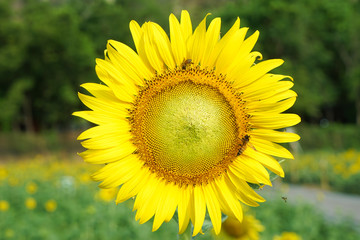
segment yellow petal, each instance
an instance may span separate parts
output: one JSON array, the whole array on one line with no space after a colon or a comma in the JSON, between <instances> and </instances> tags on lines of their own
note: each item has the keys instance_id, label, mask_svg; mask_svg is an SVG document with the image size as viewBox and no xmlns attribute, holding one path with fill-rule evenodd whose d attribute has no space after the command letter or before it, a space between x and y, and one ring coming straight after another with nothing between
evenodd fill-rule
<instances>
[{"instance_id":1,"label":"yellow petal","mask_svg":"<svg viewBox=\"0 0 360 240\"><path fill-rule=\"evenodd\" d=\"M143 189L149 182L150 173L148 169L144 168L141 168L139 173L122 185L117 195L116 202L117 204L125 201L132 197L136 196L142 188Z\"/></svg>"},{"instance_id":2,"label":"yellow petal","mask_svg":"<svg viewBox=\"0 0 360 240\"><path fill-rule=\"evenodd\" d=\"M279 129L291 126L298 124L301 120L299 116L295 114L285 113L281 113L283 114L275 114L269 115L271 114L259 115L255 115L251 117L251 123L254 128L260 128L275 129Z\"/></svg>"},{"instance_id":3,"label":"yellow petal","mask_svg":"<svg viewBox=\"0 0 360 240\"><path fill-rule=\"evenodd\" d=\"M93 174L92 177L95 181L103 181L98 187L105 188L113 188L118 186L126 182L132 178L136 175L140 173L140 170L143 165L143 162L139 160L136 156L130 155L130 156L119 161L107 164L107 165Z\"/></svg>"},{"instance_id":4,"label":"yellow petal","mask_svg":"<svg viewBox=\"0 0 360 240\"><path fill-rule=\"evenodd\" d=\"M263 202L266 200L259 195L250 187L246 181L240 178L235 174L231 171L230 170L228 175L230 180L231 180L238 190L239 191L244 192L242 193L247 195L247 196L255 201L259 202Z\"/></svg>"},{"instance_id":5,"label":"yellow petal","mask_svg":"<svg viewBox=\"0 0 360 240\"><path fill-rule=\"evenodd\" d=\"M258 137L256 138L261 138L266 140L278 143L294 142L299 140L300 138L300 136L296 134L291 132L277 131L269 129L254 129L251 131L251 135Z\"/></svg>"},{"instance_id":6,"label":"yellow petal","mask_svg":"<svg viewBox=\"0 0 360 240\"><path fill-rule=\"evenodd\" d=\"M153 73L147 68L140 58L131 48L124 44L120 42L112 40L109 40L109 43L115 48L122 59L122 65L118 67L124 68L126 72L130 72L132 73L128 75L133 75L135 80L138 85L144 85L144 79L150 79L153 77Z\"/></svg>"},{"instance_id":7,"label":"yellow petal","mask_svg":"<svg viewBox=\"0 0 360 240\"><path fill-rule=\"evenodd\" d=\"M88 121L98 125L106 124L111 123L117 123L121 124L124 120L119 117L105 115L101 113L93 111L80 111L72 113L72 115L80 117Z\"/></svg>"},{"instance_id":8,"label":"yellow petal","mask_svg":"<svg viewBox=\"0 0 360 240\"><path fill-rule=\"evenodd\" d=\"M235 66L233 61L233 65L230 65L226 71L227 75L226 74L228 82L232 82L234 87L235 87L234 83L238 82L239 75L243 75L247 73L254 64L257 58L261 58L261 54L257 52L252 52L246 56L240 61L235 63L237 64ZM240 88L241 93L242 92L246 89ZM236 88L238 87L236 84Z\"/></svg>"},{"instance_id":9,"label":"yellow petal","mask_svg":"<svg viewBox=\"0 0 360 240\"><path fill-rule=\"evenodd\" d=\"M239 88L247 85L253 82L259 78L263 76L268 72L277 67L283 64L284 61L280 59L273 59L269 60L263 61L250 68L248 72L244 74L239 76L234 83L234 88Z\"/></svg>"},{"instance_id":10,"label":"yellow petal","mask_svg":"<svg viewBox=\"0 0 360 240\"><path fill-rule=\"evenodd\" d=\"M139 66L135 66L129 62L133 59L133 55L129 53L128 49L126 50L122 47L120 47L120 43L116 43L115 41L110 40L107 45L108 53L111 62L116 70L116 75L111 73L109 74L111 75L122 84L127 87L134 88L134 85L144 86L144 76L138 73L141 71L145 71L146 67L139 61ZM121 53L116 50L113 44L120 48ZM153 75L147 72L148 77L151 77Z\"/></svg>"},{"instance_id":11,"label":"yellow petal","mask_svg":"<svg viewBox=\"0 0 360 240\"><path fill-rule=\"evenodd\" d=\"M99 79L109 87L109 89L113 90L113 87L115 87L115 84L112 77L110 77L106 70L102 68L101 68L97 65L96 64L95 69L96 73ZM96 59L96 61L103 61L108 62L110 61L100 59Z\"/></svg>"},{"instance_id":12,"label":"yellow petal","mask_svg":"<svg viewBox=\"0 0 360 240\"><path fill-rule=\"evenodd\" d=\"M97 58L96 64L97 62L96 70L98 77L106 84L112 89L116 97L121 100L127 102L133 102L134 100L134 95L138 93L138 88L125 76L121 73L109 62L104 60L98 59Z\"/></svg>"},{"instance_id":13,"label":"yellow petal","mask_svg":"<svg viewBox=\"0 0 360 240\"><path fill-rule=\"evenodd\" d=\"M118 54L116 50L114 49L108 44L108 49L109 55L112 59L109 61L111 62L100 59L96 59L96 62L97 66L108 74L108 78L113 84L110 88L121 86L126 86L125 90L129 92L129 93L136 94L138 90L136 86L134 81L116 67L116 65L121 64L119 63L120 59Z\"/></svg>"},{"instance_id":14,"label":"yellow petal","mask_svg":"<svg viewBox=\"0 0 360 240\"><path fill-rule=\"evenodd\" d=\"M288 80L293 82L293 78L292 77L287 75L283 75L277 74L268 73L259 78L251 84L247 86L246 87L246 92L251 92L256 91L260 86L260 88L264 88L266 86L270 86L279 82L280 81Z\"/></svg>"},{"instance_id":15,"label":"yellow petal","mask_svg":"<svg viewBox=\"0 0 360 240\"><path fill-rule=\"evenodd\" d=\"M163 61L169 69L174 69L175 67L175 63L171 48L170 42L168 37L164 30L157 24L155 23L149 22L152 34L152 40L155 46L157 47L159 54Z\"/></svg>"},{"instance_id":16,"label":"yellow petal","mask_svg":"<svg viewBox=\"0 0 360 240\"><path fill-rule=\"evenodd\" d=\"M139 223L142 224L146 222L154 216L156 209L157 204L158 206L159 200L159 196L164 189L164 185L163 185L161 180L158 179L156 175L152 174L149 179L147 186L146 186L141 190L140 191L136 198L134 205L134 210L137 209L136 215L135 218L136 220L140 220Z\"/></svg>"},{"instance_id":17,"label":"yellow petal","mask_svg":"<svg viewBox=\"0 0 360 240\"><path fill-rule=\"evenodd\" d=\"M177 18L172 14L171 14L169 18L170 31L171 47L174 57L176 65L179 66L182 64L186 57L186 46L184 38L182 34L181 28Z\"/></svg>"},{"instance_id":18,"label":"yellow petal","mask_svg":"<svg viewBox=\"0 0 360 240\"><path fill-rule=\"evenodd\" d=\"M272 82L260 84L261 83L255 82L255 83L245 87L242 89L243 93L243 96L244 100L251 101L256 101L268 98L290 89L295 84L291 81L278 81L276 82ZM277 77L278 80L282 79L281 77Z\"/></svg>"},{"instance_id":19,"label":"yellow petal","mask_svg":"<svg viewBox=\"0 0 360 240\"><path fill-rule=\"evenodd\" d=\"M109 60L107 49L105 49L104 52L104 58L106 61L110 61L110 58Z\"/></svg>"},{"instance_id":20,"label":"yellow petal","mask_svg":"<svg viewBox=\"0 0 360 240\"><path fill-rule=\"evenodd\" d=\"M183 37L185 42L187 42L190 37L191 35L192 37L192 25L189 13L185 10L182 10L181 14L181 18L180 25Z\"/></svg>"},{"instance_id":21,"label":"yellow petal","mask_svg":"<svg viewBox=\"0 0 360 240\"><path fill-rule=\"evenodd\" d=\"M232 39L233 35L236 33L240 26L240 20L238 17L237 19L229 31L215 44L214 48L209 57L204 63L204 65L209 66L215 66L215 63L219 56L222 51L223 51L224 47L228 45L229 39Z\"/></svg>"},{"instance_id":22,"label":"yellow petal","mask_svg":"<svg viewBox=\"0 0 360 240\"><path fill-rule=\"evenodd\" d=\"M230 53L229 58L231 55L232 62L228 65L224 67L224 70L232 81L236 81L239 76L240 75L244 75L250 68L253 64L256 59L257 58L251 55L250 54L250 53L256 42L258 38L259 34L258 30L245 40L243 42L242 36L247 34L246 33L248 29L246 28L241 28L238 33L242 40L241 41L242 45L236 45L236 42L234 42L234 48L238 50L234 51L236 52Z\"/></svg>"},{"instance_id":23,"label":"yellow petal","mask_svg":"<svg viewBox=\"0 0 360 240\"><path fill-rule=\"evenodd\" d=\"M268 114L272 115L273 114L277 114L283 112L287 110L294 105L295 101L296 101L296 97L292 97L282 101L274 103L261 103L261 100L257 105L255 104L250 105L252 106L247 106L249 111L247 112L251 115L262 114Z\"/></svg>"},{"instance_id":24,"label":"yellow petal","mask_svg":"<svg viewBox=\"0 0 360 240\"><path fill-rule=\"evenodd\" d=\"M128 156L133 153L136 149L134 145L129 142L120 143L118 147L98 150L90 149L78 154L85 160L83 161L94 164L102 164L116 161Z\"/></svg>"},{"instance_id":25,"label":"yellow petal","mask_svg":"<svg viewBox=\"0 0 360 240\"><path fill-rule=\"evenodd\" d=\"M93 137L90 139L81 142L81 144L84 148L91 149L104 149L108 148L117 147L123 143L131 141L132 137L132 136L129 131L123 130L118 132L103 135L98 137Z\"/></svg>"},{"instance_id":26,"label":"yellow petal","mask_svg":"<svg viewBox=\"0 0 360 240\"><path fill-rule=\"evenodd\" d=\"M205 200L203 190L201 187L201 186L196 185L194 188L194 208L195 214L194 225L193 236L195 236L200 232L205 218L206 208Z\"/></svg>"},{"instance_id":27,"label":"yellow petal","mask_svg":"<svg viewBox=\"0 0 360 240\"><path fill-rule=\"evenodd\" d=\"M128 131L130 129L129 127L129 123L125 121L124 122L112 123L105 124L97 126L91 127L93 128L88 129L83 132L78 136L77 140L84 140L84 139L100 137L106 135L112 135L116 134L117 131L122 132Z\"/></svg>"},{"instance_id":28,"label":"yellow petal","mask_svg":"<svg viewBox=\"0 0 360 240\"><path fill-rule=\"evenodd\" d=\"M181 188L180 195L179 203L178 208L178 212L179 230L179 234L182 234L186 229L189 223L190 215L190 195L192 195L191 187L189 186L185 186Z\"/></svg>"},{"instance_id":29,"label":"yellow petal","mask_svg":"<svg viewBox=\"0 0 360 240\"><path fill-rule=\"evenodd\" d=\"M249 54L252 50L256 43L259 37L259 31L255 31L252 35L242 42L242 43L239 49L239 53L238 54L234 60L234 64L236 64L237 61L239 61ZM246 33L248 29L246 27L243 31Z\"/></svg>"},{"instance_id":30,"label":"yellow petal","mask_svg":"<svg viewBox=\"0 0 360 240\"><path fill-rule=\"evenodd\" d=\"M235 189L234 191L236 198L240 200L241 202L254 207L259 206L259 204L246 194L249 192L245 192L244 189L239 189L232 180L229 175L226 175L225 177L227 184L232 186L233 189ZM231 171L228 172L231 173Z\"/></svg>"},{"instance_id":31,"label":"yellow petal","mask_svg":"<svg viewBox=\"0 0 360 240\"><path fill-rule=\"evenodd\" d=\"M200 61L202 66L205 67L209 66L209 67L213 68L213 66L212 65L208 65L208 61L215 46L218 41L219 41L220 37L221 19L219 18L214 18L216 19L212 20L206 32L205 39L204 53Z\"/></svg>"},{"instance_id":32,"label":"yellow petal","mask_svg":"<svg viewBox=\"0 0 360 240\"><path fill-rule=\"evenodd\" d=\"M292 97L297 97L297 93L292 90L287 90L280 92L265 99L260 100L265 104L268 103L272 103L280 101L284 99L286 99Z\"/></svg>"},{"instance_id":33,"label":"yellow petal","mask_svg":"<svg viewBox=\"0 0 360 240\"><path fill-rule=\"evenodd\" d=\"M215 234L219 234L221 229L221 214L220 205L218 201L218 197L216 193L210 184L206 184L208 185L203 186L203 190L207 208L211 219L212 224L214 228Z\"/></svg>"},{"instance_id":34,"label":"yellow petal","mask_svg":"<svg viewBox=\"0 0 360 240\"><path fill-rule=\"evenodd\" d=\"M123 104L125 106L129 106L126 104L124 104L124 102L119 100L114 94L113 92L108 86L100 84L94 83L85 83L79 86L81 86L82 87L92 94L95 97L99 99L103 99L110 102L119 103Z\"/></svg>"},{"instance_id":35,"label":"yellow petal","mask_svg":"<svg viewBox=\"0 0 360 240\"><path fill-rule=\"evenodd\" d=\"M163 71L164 67L164 63L161 58L160 54L156 46L156 42L155 44L152 35L152 31L153 31L150 23L146 23L143 25L144 31L144 33L141 44L144 48L144 50L147 59L150 64L156 71L160 73Z\"/></svg>"},{"instance_id":36,"label":"yellow petal","mask_svg":"<svg viewBox=\"0 0 360 240\"><path fill-rule=\"evenodd\" d=\"M226 182L224 177L219 178L221 179L216 179L214 184L216 188L216 190L218 194L220 203L222 206L223 211L232 214L241 222L243 218L243 214L241 206L234 193L234 189L230 189Z\"/></svg>"},{"instance_id":37,"label":"yellow petal","mask_svg":"<svg viewBox=\"0 0 360 240\"><path fill-rule=\"evenodd\" d=\"M271 186L272 185L270 180L269 175L265 168L257 161L242 154L238 157L236 159L230 166L230 170L231 170L235 173L240 173L236 175L245 180L247 180L243 177L251 179L249 182L253 182L253 180L257 181L254 183L263 183Z\"/></svg>"},{"instance_id":38,"label":"yellow petal","mask_svg":"<svg viewBox=\"0 0 360 240\"><path fill-rule=\"evenodd\" d=\"M229 168L229 170L233 172L238 177L248 182L257 184L261 182L256 178L253 176L249 174L243 169L237 165L230 165Z\"/></svg>"},{"instance_id":39,"label":"yellow petal","mask_svg":"<svg viewBox=\"0 0 360 240\"><path fill-rule=\"evenodd\" d=\"M142 60L145 66L153 73L154 73L154 69L153 68L150 64L147 58L144 47L144 29L140 27L138 23L136 21L132 20L130 23L130 29L137 52L139 56Z\"/></svg>"},{"instance_id":40,"label":"yellow petal","mask_svg":"<svg viewBox=\"0 0 360 240\"><path fill-rule=\"evenodd\" d=\"M173 216L177 207L179 199L179 188L172 183L171 182L169 183L165 183L164 189L161 194L160 199L157 206L153 224L153 228L152 231L156 231L161 225L164 221L170 221Z\"/></svg>"},{"instance_id":41,"label":"yellow petal","mask_svg":"<svg viewBox=\"0 0 360 240\"><path fill-rule=\"evenodd\" d=\"M191 36L189 40L190 52L190 58L193 62L196 65L200 64L200 63L205 51L205 47L204 44L206 40L205 38L206 34L206 19L209 14L207 14L195 30L193 35Z\"/></svg>"},{"instance_id":42,"label":"yellow petal","mask_svg":"<svg viewBox=\"0 0 360 240\"><path fill-rule=\"evenodd\" d=\"M123 104L104 100L78 93L79 98L86 106L95 111L106 115L110 115L115 118L120 118L124 119L129 115L127 110L125 109Z\"/></svg>"},{"instance_id":43,"label":"yellow petal","mask_svg":"<svg viewBox=\"0 0 360 240\"><path fill-rule=\"evenodd\" d=\"M273 172L281 177L284 177L284 172L281 166L277 160L272 157L268 155L255 150L251 148L247 148L244 152L243 154L252 158L256 160Z\"/></svg>"},{"instance_id":44,"label":"yellow petal","mask_svg":"<svg viewBox=\"0 0 360 240\"><path fill-rule=\"evenodd\" d=\"M293 155L285 148L275 143L253 136L252 135L251 140L253 145L257 151L267 154L279 157L291 159L294 159Z\"/></svg>"},{"instance_id":45,"label":"yellow petal","mask_svg":"<svg viewBox=\"0 0 360 240\"><path fill-rule=\"evenodd\" d=\"M142 36L143 33L141 28L137 22L133 20L132 20L129 25L129 26L132 36L135 46L138 52L139 52L140 40Z\"/></svg>"},{"instance_id":46,"label":"yellow petal","mask_svg":"<svg viewBox=\"0 0 360 240\"><path fill-rule=\"evenodd\" d=\"M248 28L241 28L234 32L230 38L226 41L226 46L223 42L224 46L223 49L219 55L219 56L216 62L216 70L223 74L227 72L229 67L231 66L235 58L239 53L239 51L241 47L241 45L244 40Z\"/></svg>"}]
</instances>

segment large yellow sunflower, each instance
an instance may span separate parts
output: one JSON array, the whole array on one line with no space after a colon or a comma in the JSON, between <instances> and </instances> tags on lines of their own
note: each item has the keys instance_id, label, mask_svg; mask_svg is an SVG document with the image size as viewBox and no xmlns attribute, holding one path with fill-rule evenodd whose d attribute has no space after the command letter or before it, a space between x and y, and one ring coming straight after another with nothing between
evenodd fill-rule
<instances>
[{"instance_id":1,"label":"large yellow sunflower","mask_svg":"<svg viewBox=\"0 0 360 240\"><path fill-rule=\"evenodd\" d=\"M293 158L290 152L276 143L296 141L300 138L295 134L277 130L297 124L300 120L299 116L283 112L294 104L297 94L290 89L293 85L292 77L267 73L284 62L279 59L269 60L254 64L256 59L261 59L261 53L251 51L259 35L258 30L245 40L248 28L240 28L239 18L224 36L220 38L221 18L215 18L206 29L206 16L193 32L190 16L187 11L182 11L180 23L172 13L169 18L171 39L157 23L147 22L140 27L136 21L130 21L130 28L137 52L124 44L113 40L108 41L105 59L97 59L96 72L103 84L86 83L81 86L94 96L79 94L79 99L92 110L73 113L97 125L83 132L78 138L87 150L80 154L86 162L107 165L92 175L94 180L101 181L100 188L120 187L116 200L117 204L133 197L137 220L144 223L153 217L153 231L157 230L163 222L169 221L177 210L180 234L186 229L191 219L194 236L200 232L207 211L211 219L216 233L220 233L222 212L241 221L243 216L240 201L253 207L264 200L247 183L272 185L266 168L283 177L284 173L276 158L271 157Z\"/></svg>"}]
</instances>

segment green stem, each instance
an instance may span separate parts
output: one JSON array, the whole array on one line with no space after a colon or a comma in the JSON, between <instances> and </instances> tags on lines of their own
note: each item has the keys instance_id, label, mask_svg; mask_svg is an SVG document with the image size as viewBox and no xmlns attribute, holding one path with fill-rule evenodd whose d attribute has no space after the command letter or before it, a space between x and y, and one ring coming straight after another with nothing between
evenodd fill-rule
<instances>
[{"instance_id":1,"label":"green stem","mask_svg":"<svg viewBox=\"0 0 360 240\"><path fill-rule=\"evenodd\" d=\"M192 224L190 221L186 229L182 234L178 234L178 240L190 240L194 239L192 237Z\"/></svg>"}]
</instances>

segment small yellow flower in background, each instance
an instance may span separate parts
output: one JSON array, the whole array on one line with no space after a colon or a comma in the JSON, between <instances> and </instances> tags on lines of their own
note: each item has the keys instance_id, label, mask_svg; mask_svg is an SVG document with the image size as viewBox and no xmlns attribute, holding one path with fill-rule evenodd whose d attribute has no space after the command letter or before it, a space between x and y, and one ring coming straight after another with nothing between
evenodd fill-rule
<instances>
[{"instance_id":1,"label":"small yellow flower in background","mask_svg":"<svg viewBox=\"0 0 360 240\"><path fill-rule=\"evenodd\" d=\"M4 212L8 210L10 206L8 202L9 201L4 200L0 200L0 211L4 211Z\"/></svg>"},{"instance_id":2,"label":"small yellow flower in background","mask_svg":"<svg viewBox=\"0 0 360 240\"><path fill-rule=\"evenodd\" d=\"M28 183L26 186L26 190L29 194L33 194L37 192L38 187L36 183L32 182Z\"/></svg>"},{"instance_id":3,"label":"small yellow flower in background","mask_svg":"<svg viewBox=\"0 0 360 240\"><path fill-rule=\"evenodd\" d=\"M73 114L98 125L83 132L78 138L87 150L79 154L88 163L106 165L91 176L95 181L102 181L100 188L113 188L121 186L115 202L120 203L134 197L135 219L143 223L153 218L153 231L157 230L164 222L169 222L177 210L180 233L184 232L190 221L194 224L193 237L200 232L207 212L210 217L215 233L219 234L221 227L221 213L234 216L240 221L244 218L240 201L254 207L264 200L247 183L271 185L268 169L283 178L284 172L278 161L273 156L292 159L292 154L279 144L300 140L297 134L278 130L300 123L299 115L284 112L294 104L297 96L291 89L294 83L290 76L268 73L283 64L283 60L277 59L255 62L262 59L261 53L252 50L259 36L258 30L246 39L248 28L241 28L239 18L224 36L220 36L221 18L213 19L207 29L206 16L194 31L189 13L182 10L180 22L172 13L169 18L170 38L157 23L147 22L141 26L135 21L130 21L130 29L137 52L120 42L109 39L104 59L97 59L95 71L102 83L86 83L82 85L92 96L79 93L79 98L90 110L77 112Z\"/></svg>"},{"instance_id":4,"label":"small yellow flower in background","mask_svg":"<svg viewBox=\"0 0 360 240\"><path fill-rule=\"evenodd\" d=\"M265 229L263 225L252 215L244 215L243 221L241 222L235 218L229 216L225 221L223 224L223 228L220 234L216 239L221 239L228 240L232 239L241 240L259 240L260 238L259 233L263 231Z\"/></svg>"},{"instance_id":5,"label":"small yellow flower in background","mask_svg":"<svg viewBox=\"0 0 360 240\"><path fill-rule=\"evenodd\" d=\"M6 179L8 175L8 172L4 167L0 167L0 180L2 180Z\"/></svg>"},{"instance_id":6,"label":"small yellow flower in background","mask_svg":"<svg viewBox=\"0 0 360 240\"><path fill-rule=\"evenodd\" d=\"M80 175L79 179L81 183L89 183L87 182L91 181L91 179L89 175L89 174L84 173Z\"/></svg>"},{"instance_id":7,"label":"small yellow flower in background","mask_svg":"<svg viewBox=\"0 0 360 240\"><path fill-rule=\"evenodd\" d=\"M350 149L340 154L337 154L334 158L332 162L333 167L333 171L337 174L341 176L345 179L347 179L354 175L359 174L360 172L360 154L358 153L353 149ZM340 162L339 159L343 159Z\"/></svg>"},{"instance_id":8,"label":"small yellow flower in background","mask_svg":"<svg viewBox=\"0 0 360 240\"><path fill-rule=\"evenodd\" d=\"M356 153L355 149L349 149L345 152L344 153L344 159L346 160L350 160L350 161L355 158L356 154Z\"/></svg>"},{"instance_id":9,"label":"small yellow flower in background","mask_svg":"<svg viewBox=\"0 0 360 240\"><path fill-rule=\"evenodd\" d=\"M6 229L5 233L5 237L8 238L13 238L15 234L13 230L11 229Z\"/></svg>"},{"instance_id":10,"label":"small yellow flower in background","mask_svg":"<svg viewBox=\"0 0 360 240\"><path fill-rule=\"evenodd\" d=\"M274 236L273 240L302 240L301 236L300 236L294 232L284 232L279 236Z\"/></svg>"},{"instance_id":11,"label":"small yellow flower in background","mask_svg":"<svg viewBox=\"0 0 360 240\"><path fill-rule=\"evenodd\" d=\"M55 200L51 199L52 200L48 200L45 204L45 208L47 212L54 212L56 210L57 206L57 202Z\"/></svg>"},{"instance_id":12,"label":"small yellow flower in background","mask_svg":"<svg viewBox=\"0 0 360 240\"><path fill-rule=\"evenodd\" d=\"M118 188L113 188L109 189L99 189L99 190L96 195L96 198L106 202L114 201L117 193L118 192Z\"/></svg>"},{"instance_id":13,"label":"small yellow flower in background","mask_svg":"<svg viewBox=\"0 0 360 240\"><path fill-rule=\"evenodd\" d=\"M27 208L30 210L32 210L36 208L37 204L36 200L34 198L30 197L31 198L27 198L25 202L26 209Z\"/></svg>"}]
</instances>

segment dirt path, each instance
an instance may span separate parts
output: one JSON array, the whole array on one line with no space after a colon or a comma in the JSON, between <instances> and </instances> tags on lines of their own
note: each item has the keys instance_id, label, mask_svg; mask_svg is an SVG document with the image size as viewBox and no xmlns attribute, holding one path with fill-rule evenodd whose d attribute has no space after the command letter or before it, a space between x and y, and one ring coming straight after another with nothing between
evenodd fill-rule
<instances>
[{"instance_id":1,"label":"dirt path","mask_svg":"<svg viewBox=\"0 0 360 240\"><path fill-rule=\"evenodd\" d=\"M344 217L352 217L355 221L357 226L360 228L360 195L354 195L328 191L313 187L275 183L273 188L264 188L264 194L260 195L266 195L271 198L274 197L286 197L287 202L290 203L295 204L303 202L315 205L318 209L322 210L325 215L330 219L340 219Z\"/></svg>"}]
</instances>

